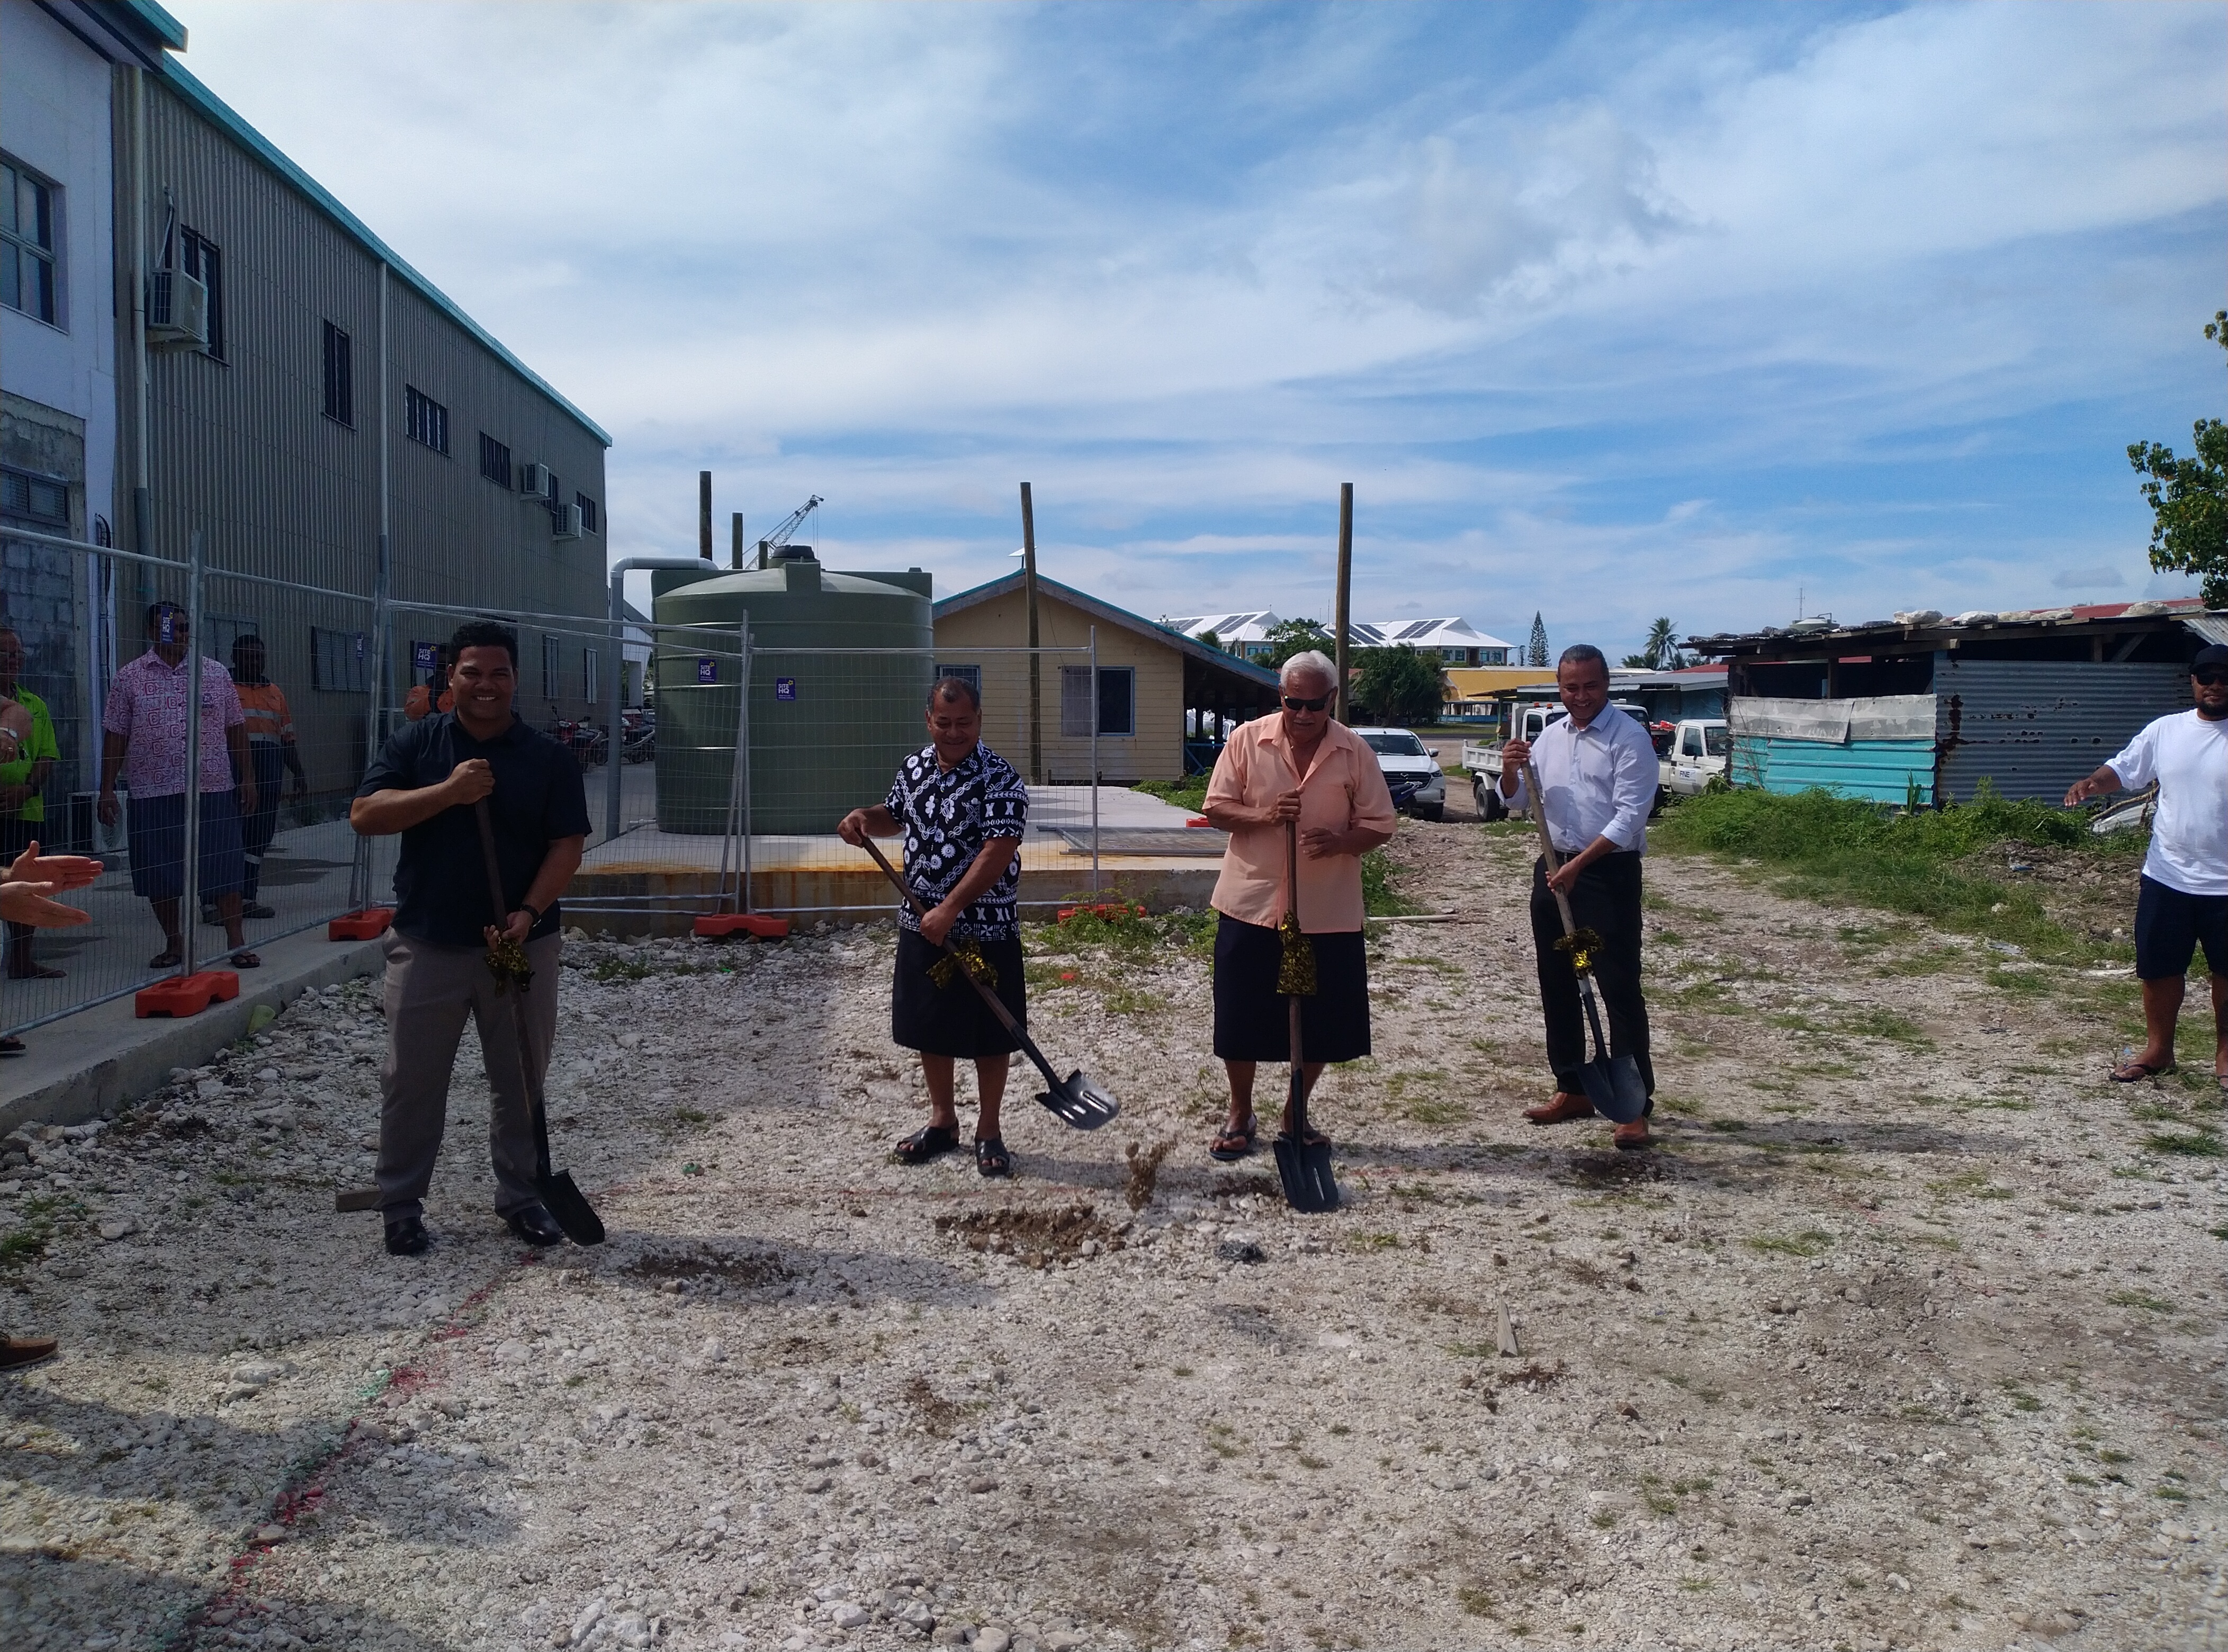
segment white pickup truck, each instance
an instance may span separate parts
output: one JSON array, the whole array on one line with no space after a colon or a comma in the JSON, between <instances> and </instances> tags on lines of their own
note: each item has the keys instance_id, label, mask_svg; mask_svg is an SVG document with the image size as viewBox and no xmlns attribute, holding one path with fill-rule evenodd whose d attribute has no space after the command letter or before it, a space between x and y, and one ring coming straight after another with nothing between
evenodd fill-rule
<instances>
[{"instance_id":1,"label":"white pickup truck","mask_svg":"<svg viewBox=\"0 0 2228 1652\"><path fill-rule=\"evenodd\" d=\"M1728 725L1721 719L1685 720L1675 725L1667 742L1659 736L1659 808L1664 795L1691 796L1705 791L1711 778L1726 772L1729 742ZM1503 819L1508 811L1499 791L1501 743L1466 742L1462 748L1461 764L1471 772L1474 797L1479 816L1487 821ZM1528 742L1566 714L1559 706L1536 704L1521 708L1519 731ZM1649 727L1644 708L1628 702L1614 702L1614 706Z\"/></svg>"},{"instance_id":2,"label":"white pickup truck","mask_svg":"<svg viewBox=\"0 0 2228 1652\"><path fill-rule=\"evenodd\" d=\"M1729 724L1723 719L1684 720L1676 725L1668 750L1663 752L1660 765L1662 788L1673 796L1696 796L1705 791L1713 778L1727 774L1730 748Z\"/></svg>"}]
</instances>

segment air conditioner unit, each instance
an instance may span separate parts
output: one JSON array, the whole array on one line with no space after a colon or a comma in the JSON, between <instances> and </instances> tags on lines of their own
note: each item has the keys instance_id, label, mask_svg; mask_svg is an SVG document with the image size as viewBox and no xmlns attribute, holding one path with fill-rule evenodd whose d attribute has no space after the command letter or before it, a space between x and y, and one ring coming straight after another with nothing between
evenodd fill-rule
<instances>
[{"instance_id":1,"label":"air conditioner unit","mask_svg":"<svg viewBox=\"0 0 2228 1652\"><path fill-rule=\"evenodd\" d=\"M539 463L523 463L518 469L518 486L520 494L546 498L550 492L550 473L547 466Z\"/></svg>"},{"instance_id":2,"label":"air conditioner unit","mask_svg":"<svg viewBox=\"0 0 2228 1652\"><path fill-rule=\"evenodd\" d=\"M208 288L203 282L173 268L155 271L148 277L146 304L147 333L150 348L160 349L191 349L206 348L209 339Z\"/></svg>"},{"instance_id":3,"label":"air conditioner unit","mask_svg":"<svg viewBox=\"0 0 2228 1652\"><path fill-rule=\"evenodd\" d=\"M580 509L576 503L552 506L554 538L561 541L579 539L582 532L582 519Z\"/></svg>"}]
</instances>

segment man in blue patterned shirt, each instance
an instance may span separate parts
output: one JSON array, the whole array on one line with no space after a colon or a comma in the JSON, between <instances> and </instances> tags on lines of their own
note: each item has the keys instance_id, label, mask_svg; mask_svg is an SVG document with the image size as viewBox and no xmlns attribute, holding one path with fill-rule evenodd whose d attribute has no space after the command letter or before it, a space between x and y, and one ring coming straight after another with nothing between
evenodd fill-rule
<instances>
[{"instance_id":1,"label":"man in blue patterned shirt","mask_svg":"<svg viewBox=\"0 0 2228 1652\"><path fill-rule=\"evenodd\" d=\"M973 1060L980 1100L974 1152L984 1176L1009 1175L1012 1162L999 1133L999 1112L1015 1041L957 970L940 987L930 974L949 938L980 955L995 973L995 991L1018 1023L1026 1025L1026 999L1017 912L1019 853L1029 806L1027 790L1017 772L980 740L980 694L964 679L946 677L934 684L925 710L930 744L905 759L882 804L853 810L838 823L838 834L851 844L903 834L903 877L928 912L918 919L909 905L900 906L893 997L893 1037L900 1045L919 1051L932 1111L929 1124L896 1144L900 1162L920 1164L957 1148L954 1061Z\"/></svg>"}]
</instances>

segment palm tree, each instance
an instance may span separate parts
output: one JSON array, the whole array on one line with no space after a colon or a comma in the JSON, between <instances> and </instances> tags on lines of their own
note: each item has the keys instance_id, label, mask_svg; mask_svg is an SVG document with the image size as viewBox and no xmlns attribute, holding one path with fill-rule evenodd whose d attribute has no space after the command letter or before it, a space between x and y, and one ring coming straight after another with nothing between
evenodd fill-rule
<instances>
[{"instance_id":1,"label":"palm tree","mask_svg":"<svg viewBox=\"0 0 2228 1652\"><path fill-rule=\"evenodd\" d=\"M1651 623L1641 655L1628 657L1628 666L1639 661L1647 669L1655 670L1679 669L1689 662L1677 650L1674 622L1668 617L1660 617Z\"/></svg>"}]
</instances>

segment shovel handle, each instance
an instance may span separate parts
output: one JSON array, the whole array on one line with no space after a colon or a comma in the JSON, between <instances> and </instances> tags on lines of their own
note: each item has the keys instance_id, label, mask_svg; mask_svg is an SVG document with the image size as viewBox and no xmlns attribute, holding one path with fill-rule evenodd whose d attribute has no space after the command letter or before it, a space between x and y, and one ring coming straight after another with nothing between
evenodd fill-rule
<instances>
[{"instance_id":1,"label":"shovel handle","mask_svg":"<svg viewBox=\"0 0 2228 1652\"><path fill-rule=\"evenodd\" d=\"M1290 1060L1289 1101L1295 1141L1304 1143L1307 1127L1302 1030L1302 1012L1298 996L1288 996L1288 1053ZM1297 917L1298 883L1297 870L1298 851L1297 821L1287 822L1289 911L1296 927Z\"/></svg>"},{"instance_id":2,"label":"shovel handle","mask_svg":"<svg viewBox=\"0 0 2228 1652\"><path fill-rule=\"evenodd\" d=\"M1560 869L1560 859L1552 842L1545 816L1544 797L1534 765L1527 759L1523 766L1524 776L1529 795L1530 812L1533 818L1540 842L1543 857L1550 877ZM1566 938L1574 933L1576 926L1567 895L1560 890L1550 888L1555 899Z\"/></svg>"},{"instance_id":3,"label":"shovel handle","mask_svg":"<svg viewBox=\"0 0 2228 1652\"><path fill-rule=\"evenodd\" d=\"M538 1179L546 1182L553 1178L547 1130L546 1114L540 1087L534 1079L529 1036L525 1018L524 990L522 987L511 996L510 1017L514 1028L522 1085L527 1097L536 1149ZM482 797L472 805L495 917L493 925L499 932L509 919L503 893L500 868L488 801Z\"/></svg>"},{"instance_id":4,"label":"shovel handle","mask_svg":"<svg viewBox=\"0 0 2228 1652\"><path fill-rule=\"evenodd\" d=\"M1008 1033L1018 1041L1053 1090L1058 1090L1063 1082L995 991L976 978L962 960L958 969ZM904 880L869 836L862 845L919 919L929 915L925 905ZM947 956L958 958L957 949L947 936L941 948Z\"/></svg>"},{"instance_id":5,"label":"shovel handle","mask_svg":"<svg viewBox=\"0 0 2228 1652\"><path fill-rule=\"evenodd\" d=\"M483 797L472 804L494 916L494 926L501 931L509 919L503 893L499 863L488 802Z\"/></svg>"}]
</instances>

